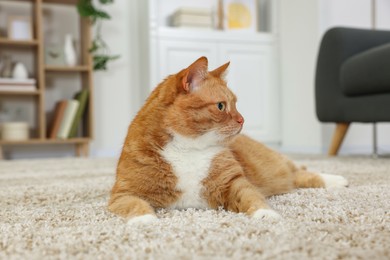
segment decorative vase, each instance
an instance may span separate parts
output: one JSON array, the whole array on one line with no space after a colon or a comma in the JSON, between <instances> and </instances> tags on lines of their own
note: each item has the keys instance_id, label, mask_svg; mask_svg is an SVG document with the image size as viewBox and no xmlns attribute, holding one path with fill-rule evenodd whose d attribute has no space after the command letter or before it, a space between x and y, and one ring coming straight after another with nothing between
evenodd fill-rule
<instances>
[{"instance_id":1,"label":"decorative vase","mask_svg":"<svg viewBox=\"0 0 390 260\"><path fill-rule=\"evenodd\" d=\"M14 66L13 70L12 71L12 78L17 79L27 79L28 77L28 72L26 68L23 63L19 62L17 62Z\"/></svg>"},{"instance_id":2,"label":"decorative vase","mask_svg":"<svg viewBox=\"0 0 390 260\"><path fill-rule=\"evenodd\" d=\"M69 66L75 66L76 64L76 53L73 42L73 38L71 34L67 34L65 37L64 51L65 63Z\"/></svg>"},{"instance_id":3,"label":"decorative vase","mask_svg":"<svg viewBox=\"0 0 390 260\"><path fill-rule=\"evenodd\" d=\"M10 57L8 56L4 56L2 70L0 75L4 78L11 78L12 76L12 61Z\"/></svg>"}]
</instances>

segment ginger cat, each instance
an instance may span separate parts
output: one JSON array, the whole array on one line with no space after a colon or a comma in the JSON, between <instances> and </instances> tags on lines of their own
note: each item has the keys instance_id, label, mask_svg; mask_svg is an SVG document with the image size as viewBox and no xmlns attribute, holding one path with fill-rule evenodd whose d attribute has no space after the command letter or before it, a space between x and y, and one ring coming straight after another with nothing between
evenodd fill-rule
<instances>
[{"instance_id":1,"label":"ginger cat","mask_svg":"<svg viewBox=\"0 0 390 260\"><path fill-rule=\"evenodd\" d=\"M286 193L296 188L347 187L347 180L340 176L314 173L298 167L288 159L246 136L239 134L243 127L244 118L236 109L236 97L228 88L223 76L229 64L229 62L208 73L208 59L202 56L187 68L165 79L152 93L129 127L128 132L117 167L116 181L112 189L109 205L110 211L128 219L128 223L148 222L156 219L155 208L209 208L216 209L220 207L235 212L242 212L254 218L275 220L281 217L267 205L266 197L273 195Z\"/></svg>"}]
</instances>

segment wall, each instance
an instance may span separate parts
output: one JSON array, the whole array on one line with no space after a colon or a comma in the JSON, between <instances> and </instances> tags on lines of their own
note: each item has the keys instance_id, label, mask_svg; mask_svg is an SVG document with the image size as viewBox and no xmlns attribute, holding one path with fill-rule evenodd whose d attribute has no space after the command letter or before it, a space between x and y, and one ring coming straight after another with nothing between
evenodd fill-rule
<instances>
[{"instance_id":1,"label":"wall","mask_svg":"<svg viewBox=\"0 0 390 260\"><path fill-rule=\"evenodd\" d=\"M127 128L139 105L139 99L134 77L133 69L135 65L132 51L135 47L135 42L136 36L132 34L134 23L131 12L137 11L133 8L133 1L123 0L117 0L106 9L113 19L104 23L102 33L112 53L121 55L120 59L111 63L108 71L99 72L95 73L94 79L95 97L95 137L91 147L93 156L116 156L120 153L127 130Z\"/></svg>"},{"instance_id":2,"label":"wall","mask_svg":"<svg viewBox=\"0 0 390 260\"><path fill-rule=\"evenodd\" d=\"M281 55L280 64L281 73L282 113L282 150L286 152L313 152L317 153L322 150L321 131L321 127L315 116L314 91L313 83L314 81L314 72L317 52L317 48L320 36L318 32L318 23L316 22L318 15L318 5L317 1L309 0L281 0L279 14L280 19L279 23L280 29L280 51Z\"/></svg>"}]
</instances>

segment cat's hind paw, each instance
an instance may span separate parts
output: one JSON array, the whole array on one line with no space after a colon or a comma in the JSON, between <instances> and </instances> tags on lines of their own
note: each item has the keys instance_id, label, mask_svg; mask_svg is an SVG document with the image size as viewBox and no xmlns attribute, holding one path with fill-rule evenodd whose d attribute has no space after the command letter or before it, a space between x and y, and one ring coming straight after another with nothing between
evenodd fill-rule
<instances>
[{"instance_id":1,"label":"cat's hind paw","mask_svg":"<svg viewBox=\"0 0 390 260\"><path fill-rule=\"evenodd\" d=\"M337 188L348 187L348 180L342 176L338 175L326 174L320 174L320 175L323 180L325 184L325 188Z\"/></svg>"},{"instance_id":2,"label":"cat's hind paw","mask_svg":"<svg viewBox=\"0 0 390 260\"><path fill-rule=\"evenodd\" d=\"M130 226L138 226L150 224L155 222L159 219L154 215L151 214L147 214L145 215L133 217L129 219L128 218L127 225Z\"/></svg>"},{"instance_id":3,"label":"cat's hind paw","mask_svg":"<svg viewBox=\"0 0 390 260\"><path fill-rule=\"evenodd\" d=\"M273 210L269 209L259 209L253 213L252 218L266 221L277 222L281 220L282 218L280 214Z\"/></svg>"}]
</instances>

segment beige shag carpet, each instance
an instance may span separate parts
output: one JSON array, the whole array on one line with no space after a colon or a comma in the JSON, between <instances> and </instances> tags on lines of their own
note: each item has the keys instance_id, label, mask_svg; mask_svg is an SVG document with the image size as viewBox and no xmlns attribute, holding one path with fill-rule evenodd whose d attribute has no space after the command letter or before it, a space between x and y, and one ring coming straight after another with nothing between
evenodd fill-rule
<instances>
[{"instance_id":1,"label":"beige shag carpet","mask_svg":"<svg viewBox=\"0 0 390 260\"><path fill-rule=\"evenodd\" d=\"M134 227L126 226L123 220L107 212L106 207L109 191L113 182L116 162L114 159L62 159L38 160L0 161L0 259L390 259L390 159L352 158L302 158L295 157L295 161L323 172L339 174L348 178L351 187L333 190L318 189L298 190L293 193L270 198L270 203L274 209L281 213L283 220L277 223L249 219L245 215L213 210L162 210L158 212L159 221L150 225Z\"/></svg>"}]
</instances>

